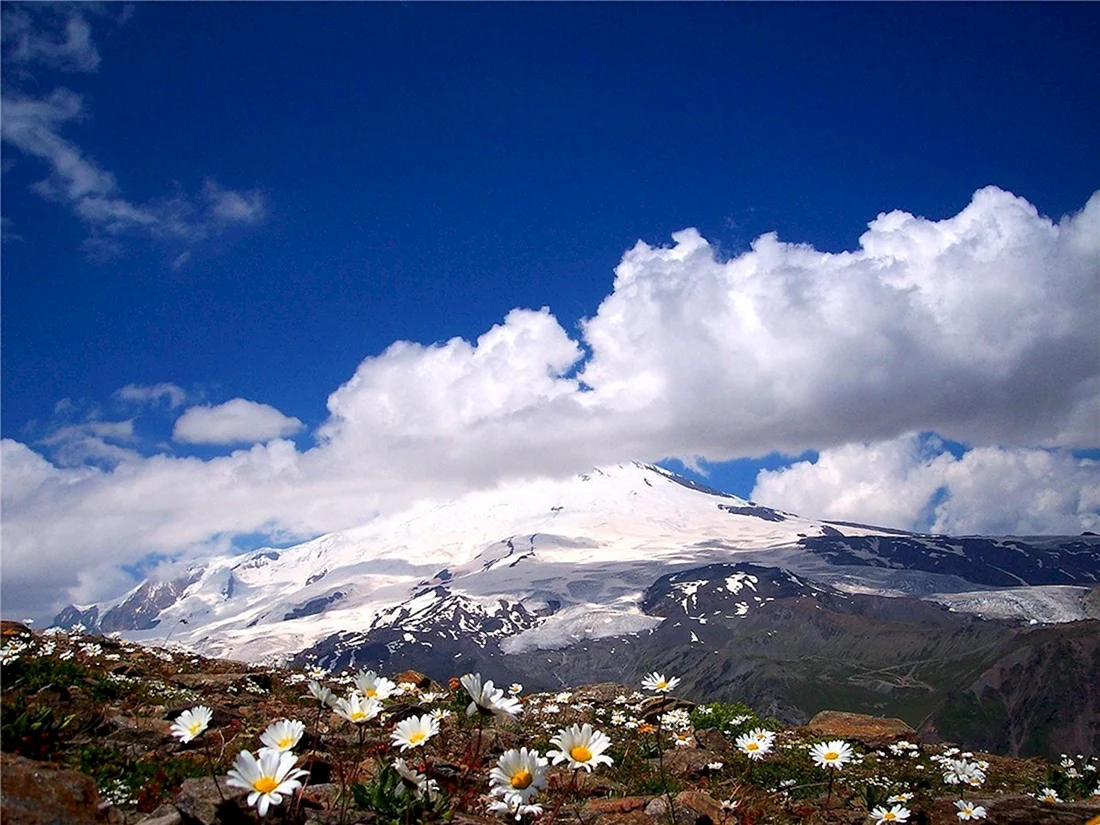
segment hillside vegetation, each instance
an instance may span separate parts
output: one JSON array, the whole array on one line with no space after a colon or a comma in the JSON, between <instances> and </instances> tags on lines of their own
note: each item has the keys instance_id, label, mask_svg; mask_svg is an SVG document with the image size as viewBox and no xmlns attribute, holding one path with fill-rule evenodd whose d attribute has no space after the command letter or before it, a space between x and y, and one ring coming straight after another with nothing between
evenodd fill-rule
<instances>
[{"instance_id":1,"label":"hillside vegetation","mask_svg":"<svg viewBox=\"0 0 1100 825\"><path fill-rule=\"evenodd\" d=\"M949 743L924 741L902 720L824 712L800 728L787 727L738 703L680 694L675 674L652 674L634 685L592 684L551 693L527 693L520 684L494 686L468 674L402 672L383 676L355 669L333 674L314 667L287 669L208 659L178 647L148 647L73 631L34 632L21 624L4 622L2 656L3 824L18 825L109 823L113 825L208 825L250 822L315 823L529 822L598 825L706 825L710 823L954 823L971 819L1004 823L1100 823L1100 779L1096 754L1068 754L1054 762L967 751Z\"/></svg>"}]
</instances>

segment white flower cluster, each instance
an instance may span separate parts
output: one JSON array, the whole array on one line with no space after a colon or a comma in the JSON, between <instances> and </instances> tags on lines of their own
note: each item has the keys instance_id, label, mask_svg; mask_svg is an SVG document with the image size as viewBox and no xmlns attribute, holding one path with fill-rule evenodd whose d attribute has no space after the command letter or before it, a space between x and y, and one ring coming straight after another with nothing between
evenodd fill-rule
<instances>
[{"instance_id":1,"label":"white flower cluster","mask_svg":"<svg viewBox=\"0 0 1100 825\"><path fill-rule=\"evenodd\" d=\"M973 754L969 752L959 753L957 749L952 748L939 755L933 755L930 759L940 765L943 775L943 781L948 784L962 784L974 787L981 787L985 781L989 763L981 760L972 760Z\"/></svg>"},{"instance_id":2,"label":"white flower cluster","mask_svg":"<svg viewBox=\"0 0 1100 825\"><path fill-rule=\"evenodd\" d=\"M918 745L908 740L903 740L898 742L890 744L888 747L890 754L896 757L918 758L920 754L920 749Z\"/></svg>"},{"instance_id":3,"label":"white flower cluster","mask_svg":"<svg viewBox=\"0 0 1100 825\"><path fill-rule=\"evenodd\" d=\"M763 759L773 748L776 736L774 732L761 728L757 728L739 737L735 741L736 747L750 759L755 761Z\"/></svg>"},{"instance_id":4,"label":"white flower cluster","mask_svg":"<svg viewBox=\"0 0 1100 825\"><path fill-rule=\"evenodd\" d=\"M567 763L567 767L575 771L584 770L590 772L600 764L613 764L612 758L604 753L611 745L611 738L586 723L561 729L550 741L554 747L543 758L537 750L525 748L505 750L490 773L490 794L495 798L489 805L489 811L520 820L524 815L539 816L543 811L542 806L533 801L537 793L547 785L546 772L550 758L556 764Z\"/></svg>"}]
</instances>

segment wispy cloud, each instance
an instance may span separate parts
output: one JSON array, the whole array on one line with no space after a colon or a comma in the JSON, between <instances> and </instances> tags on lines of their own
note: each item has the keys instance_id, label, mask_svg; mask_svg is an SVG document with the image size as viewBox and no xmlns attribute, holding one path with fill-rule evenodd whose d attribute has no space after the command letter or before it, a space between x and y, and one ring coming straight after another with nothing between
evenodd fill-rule
<instances>
[{"instance_id":1,"label":"wispy cloud","mask_svg":"<svg viewBox=\"0 0 1100 825\"><path fill-rule=\"evenodd\" d=\"M77 424L72 424L56 428L38 442L40 446L47 447L60 466L77 467L88 464L115 466L121 463L141 460L141 454L132 448L122 445L136 443L132 420L120 421L99 421L93 420Z\"/></svg>"},{"instance_id":2,"label":"wispy cloud","mask_svg":"<svg viewBox=\"0 0 1100 825\"><path fill-rule=\"evenodd\" d=\"M81 11L47 4L21 5L9 5L2 13L2 39L5 62L17 66L29 67L40 64L52 69L62 71L93 72L99 68L100 56L92 40L91 26Z\"/></svg>"},{"instance_id":3,"label":"wispy cloud","mask_svg":"<svg viewBox=\"0 0 1100 825\"><path fill-rule=\"evenodd\" d=\"M61 593L97 580L90 571L136 561L152 551L172 557L238 533L274 530L301 537L354 526L423 498L450 496L525 476L566 474L625 459L724 459L817 450L820 460L759 478L757 498L811 516L829 515L917 528L971 532L1078 532L1100 523L1097 465L1073 457L1072 449L1099 447L1100 363L1096 355L1095 297L1100 287L1100 192L1077 214L1052 222L1021 197L990 187L979 191L957 216L936 221L896 211L874 218L854 251L831 255L766 234L740 255L725 259L694 229L676 234L670 246L637 245L624 254L611 291L575 339L548 310L516 309L474 341L456 339L429 346L402 341L369 358L328 399L328 420L315 432L316 446L303 450L278 435L290 417L268 407L271 426L255 425L259 405L246 401L232 440L261 441L208 460L160 453L110 466L104 461L69 468L45 446L3 441L5 603L47 580ZM932 449L911 433L933 432L969 448L962 459ZM205 444L216 430L215 407L207 409ZM85 432L127 450L132 445L101 433ZM78 564L71 561L71 547L84 548Z\"/></svg>"},{"instance_id":4,"label":"wispy cloud","mask_svg":"<svg viewBox=\"0 0 1100 825\"><path fill-rule=\"evenodd\" d=\"M163 382L151 385L128 384L115 392L115 397L123 401L145 405L151 405L163 402L172 410L192 399L192 394L175 384L167 382Z\"/></svg>"},{"instance_id":5,"label":"wispy cloud","mask_svg":"<svg viewBox=\"0 0 1100 825\"><path fill-rule=\"evenodd\" d=\"M141 236L197 242L235 227L254 225L264 218L266 207L264 195L258 190L235 190L224 187L208 176L194 196L180 193L144 202L127 199L114 174L103 168L64 132L89 116L83 97L68 89L58 88L44 96L28 95L7 87L1 99L0 137L23 154L45 163L49 176L31 186L36 194L69 208L91 233L86 248L98 256L110 256L121 249L120 237ZM25 8L18 8L4 14L4 64L15 64L25 72L38 64L51 69L89 71L99 65L87 20L77 10L64 20L53 14L36 20ZM35 24L61 26L65 35L38 31ZM9 16L13 22L13 31L7 32Z\"/></svg>"}]
</instances>

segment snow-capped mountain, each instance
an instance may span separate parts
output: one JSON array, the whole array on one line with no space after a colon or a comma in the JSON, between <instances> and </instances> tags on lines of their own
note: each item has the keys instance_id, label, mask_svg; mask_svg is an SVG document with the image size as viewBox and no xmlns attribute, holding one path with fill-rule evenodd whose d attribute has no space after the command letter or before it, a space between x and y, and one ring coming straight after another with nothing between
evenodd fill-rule
<instances>
[{"instance_id":1,"label":"snow-capped mountain","mask_svg":"<svg viewBox=\"0 0 1100 825\"><path fill-rule=\"evenodd\" d=\"M682 676L684 688L718 699L753 701L759 708L794 722L825 706L892 713L941 730L1015 702L1025 709L1056 701L1044 691L1069 669L1089 673L1100 653L1100 537L945 537L803 518L709 489L649 464L608 466L565 480L529 479L444 502L421 502L405 512L289 547L212 558L167 582L145 582L111 603L69 608L57 619L150 642L172 639L211 655L254 661L275 657L339 668L417 669L441 677L476 670L499 681L516 680L534 688L607 680L635 681L649 668L667 668ZM1029 717L1011 716L966 734L974 741L1039 724ZM1092 745L1056 727L1046 741L1065 749ZM1100 722L1100 690L1072 713ZM1018 679L1021 661L1031 675Z\"/></svg>"},{"instance_id":2,"label":"snow-capped mountain","mask_svg":"<svg viewBox=\"0 0 1100 825\"><path fill-rule=\"evenodd\" d=\"M559 647L582 640L651 630L661 619L643 610L643 592L663 575L720 562L749 562L786 569L811 581L854 592L941 598L957 609L988 610L996 615L1084 618L1077 606L1089 586L1100 582L1100 538L1042 539L949 538L806 519L711 490L652 465L628 464L599 469L565 480L538 479L514 483L447 502L424 502L400 514L284 549L213 558L172 582L146 582L112 603L68 609L57 619L146 639L171 637L209 653L250 660L297 653L337 634L365 636L389 627L402 638L450 632L479 640L506 639L509 651ZM1056 585L1060 587L999 598L996 589L1025 585Z\"/></svg>"}]
</instances>

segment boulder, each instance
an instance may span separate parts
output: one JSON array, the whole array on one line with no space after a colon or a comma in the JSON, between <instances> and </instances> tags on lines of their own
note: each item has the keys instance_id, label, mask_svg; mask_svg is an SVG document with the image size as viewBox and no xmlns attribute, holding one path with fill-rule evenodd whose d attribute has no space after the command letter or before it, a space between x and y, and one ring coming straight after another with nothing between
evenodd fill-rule
<instances>
[{"instance_id":1,"label":"boulder","mask_svg":"<svg viewBox=\"0 0 1100 825\"><path fill-rule=\"evenodd\" d=\"M0 638L6 639L15 638L30 639L33 635L31 628L24 624L19 622L7 620L2 620L0 623Z\"/></svg>"},{"instance_id":2,"label":"boulder","mask_svg":"<svg viewBox=\"0 0 1100 825\"><path fill-rule=\"evenodd\" d=\"M914 729L901 719L871 716L862 714L833 711L821 711L813 717L801 731L805 736L847 740L860 743L869 748L880 748L902 740L917 741L917 735Z\"/></svg>"},{"instance_id":3,"label":"boulder","mask_svg":"<svg viewBox=\"0 0 1100 825\"><path fill-rule=\"evenodd\" d=\"M421 672L414 670L405 670L395 676L394 680L397 684L410 683L422 691L442 692L445 690L442 685Z\"/></svg>"},{"instance_id":4,"label":"boulder","mask_svg":"<svg viewBox=\"0 0 1100 825\"><path fill-rule=\"evenodd\" d=\"M696 705L692 702L665 695L648 698L642 703L638 715L644 722L655 723L660 716L670 711L680 709L691 711Z\"/></svg>"},{"instance_id":5,"label":"boulder","mask_svg":"<svg viewBox=\"0 0 1100 825\"><path fill-rule=\"evenodd\" d=\"M980 793L966 794L966 798L987 808L988 821L1004 825L1082 825L1091 821L1093 817L1100 816L1100 800L1051 804L1027 795L1001 795L985 797ZM955 817L954 799L937 801L936 812L942 811L946 822L948 816Z\"/></svg>"},{"instance_id":6,"label":"boulder","mask_svg":"<svg viewBox=\"0 0 1100 825\"><path fill-rule=\"evenodd\" d=\"M3 789L3 803L0 813L1 825L89 825L105 821L98 810L99 799L94 780L87 775L52 764L28 759L15 754L3 753L0 757L0 783Z\"/></svg>"}]
</instances>

